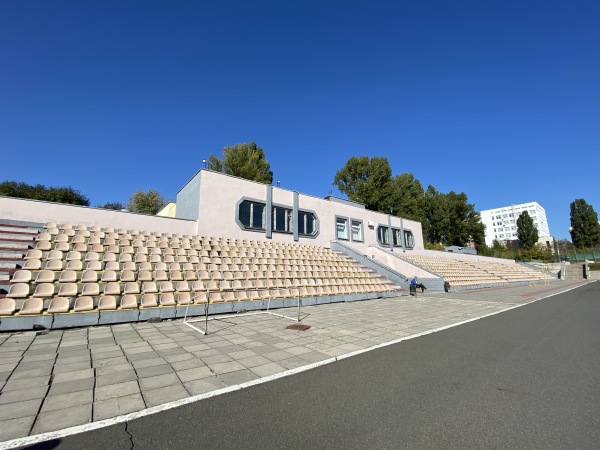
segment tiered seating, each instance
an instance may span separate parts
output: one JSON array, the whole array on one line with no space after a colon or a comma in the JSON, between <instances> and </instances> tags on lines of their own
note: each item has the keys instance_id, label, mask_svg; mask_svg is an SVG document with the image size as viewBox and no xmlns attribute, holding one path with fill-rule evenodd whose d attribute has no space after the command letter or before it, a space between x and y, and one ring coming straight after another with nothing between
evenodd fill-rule
<instances>
[{"instance_id":1,"label":"tiered seating","mask_svg":"<svg viewBox=\"0 0 600 450\"><path fill-rule=\"evenodd\" d=\"M400 256L407 261L441 276L453 286L472 286L486 284L498 284L521 281L534 281L543 279L548 276L541 272L516 264L506 264L482 261L467 261L445 258L420 255L408 255L404 254Z\"/></svg>"},{"instance_id":2,"label":"tiered seating","mask_svg":"<svg viewBox=\"0 0 600 450\"><path fill-rule=\"evenodd\" d=\"M7 297L0 305L0 315L20 315L174 307L180 305L319 296L390 291L395 288L349 258L325 248L294 244L184 235L121 229L78 226L67 224L46 223L43 231L37 236L35 248L27 253L23 268L15 273Z\"/></svg>"},{"instance_id":3,"label":"tiered seating","mask_svg":"<svg viewBox=\"0 0 600 450\"><path fill-rule=\"evenodd\" d=\"M519 264L506 264L494 263L482 261L478 261L477 263L479 267L488 272L498 276L503 279L512 282L529 282L538 281L550 278L550 276L540 271L523 266Z\"/></svg>"}]
</instances>

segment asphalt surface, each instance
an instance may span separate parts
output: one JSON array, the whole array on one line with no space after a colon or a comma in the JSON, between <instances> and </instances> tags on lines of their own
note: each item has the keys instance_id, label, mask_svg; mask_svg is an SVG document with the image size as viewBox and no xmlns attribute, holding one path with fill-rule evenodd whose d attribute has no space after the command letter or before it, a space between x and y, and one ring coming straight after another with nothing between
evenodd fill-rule
<instances>
[{"instance_id":1,"label":"asphalt surface","mask_svg":"<svg viewBox=\"0 0 600 450\"><path fill-rule=\"evenodd\" d=\"M346 359L309 371L102 429L35 445L29 448L92 449L275 448L462 448L562 448L600 448L600 283L591 283L577 289L493 316Z\"/></svg>"}]
</instances>

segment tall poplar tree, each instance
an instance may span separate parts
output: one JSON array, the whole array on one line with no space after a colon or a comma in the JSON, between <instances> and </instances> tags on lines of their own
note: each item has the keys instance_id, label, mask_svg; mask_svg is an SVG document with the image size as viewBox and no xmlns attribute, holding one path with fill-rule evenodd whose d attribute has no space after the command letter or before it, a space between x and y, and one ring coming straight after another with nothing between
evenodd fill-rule
<instances>
[{"instance_id":1,"label":"tall poplar tree","mask_svg":"<svg viewBox=\"0 0 600 450\"><path fill-rule=\"evenodd\" d=\"M587 203L584 199L577 199L570 204L571 237L573 244L577 247L591 247L600 245L600 225L598 221L598 216L593 207Z\"/></svg>"},{"instance_id":2,"label":"tall poplar tree","mask_svg":"<svg viewBox=\"0 0 600 450\"><path fill-rule=\"evenodd\" d=\"M527 249L531 249L536 245L539 238L539 232L535 226L532 218L527 211L523 211L517 219L517 234L521 247Z\"/></svg>"}]
</instances>

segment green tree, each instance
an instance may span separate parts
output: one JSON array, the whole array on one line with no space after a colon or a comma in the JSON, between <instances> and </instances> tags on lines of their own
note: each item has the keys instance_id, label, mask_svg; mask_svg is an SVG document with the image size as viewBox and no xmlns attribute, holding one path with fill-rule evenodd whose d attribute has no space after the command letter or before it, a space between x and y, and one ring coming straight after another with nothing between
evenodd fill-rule
<instances>
[{"instance_id":1,"label":"green tree","mask_svg":"<svg viewBox=\"0 0 600 450\"><path fill-rule=\"evenodd\" d=\"M591 247L600 245L600 225L598 221L598 216L593 207L587 203L584 199L577 199L570 204L571 237L574 245L579 248L586 247Z\"/></svg>"},{"instance_id":2,"label":"green tree","mask_svg":"<svg viewBox=\"0 0 600 450\"><path fill-rule=\"evenodd\" d=\"M211 154L208 161L208 168L211 170L262 183L271 184L273 180L273 174L270 169L270 165L266 159L263 149L257 146L254 141L249 144L244 143L226 147L223 150L223 159Z\"/></svg>"},{"instance_id":3,"label":"green tree","mask_svg":"<svg viewBox=\"0 0 600 450\"><path fill-rule=\"evenodd\" d=\"M517 234L521 247L527 250L533 249L537 243L539 236L538 230L535 226L532 218L527 211L523 211L517 220Z\"/></svg>"},{"instance_id":4,"label":"green tree","mask_svg":"<svg viewBox=\"0 0 600 450\"><path fill-rule=\"evenodd\" d=\"M97 206L100 208L114 210L120 210L125 209L125 205L119 202L107 202L106 204Z\"/></svg>"},{"instance_id":5,"label":"green tree","mask_svg":"<svg viewBox=\"0 0 600 450\"><path fill-rule=\"evenodd\" d=\"M390 196L389 200L394 215L423 223L425 220L425 196L424 190L419 180L415 178L412 173L404 173L391 179L390 184Z\"/></svg>"},{"instance_id":6,"label":"green tree","mask_svg":"<svg viewBox=\"0 0 600 450\"><path fill-rule=\"evenodd\" d=\"M425 221L423 225L423 234L427 241L432 244L444 244L446 241L446 234L450 224L450 220L449 207L446 196L442 193L437 191L432 185L429 185L425 194L424 208L425 214Z\"/></svg>"},{"instance_id":7,"label":"green tree","mask_svg":"<svg viewBox=\"0 0 600 450\"><path fill-rule=\"evenodd\" d=\"M40 184L34 185L30 185L23 182L7 181L0 183L0 195L21 198L46 201L59 203L89 206L89 198L81 194L76 190L71 187L47 187Z\"/></svg>"},{"instance_id":8,"label":"green tree","mask_svg":"<svg viewBox=\"0 0 600 450\"><path fill-rule=\"evenodd\" d=\"M347 195L350 200L364 204L367 209L381 212L388 213L391 206L389 198L391 187L391 183L392 171L387 158L374 157L369 159L367 156L349 158L344 167L336 173L333 184L343 193Z\"/></svg>"},{"instance_id":9,"label":"green tree","mask_svg":"<svg viewBox=\"0 0 600 450\"><path fill-rule=\"evenodd\" d=\"M136 191L130 198L127 208L132 212L153 215L157 214L167 203L162 194L154 189L150 189L145 192L141 190Z\"/></svg>"},{"instance_id":10,"label":"green tree","mask_svg":"<svg viewBox=\"0 0 600 450\"><path fill-rule=\"evenodd\" d=\"M485 225L482 225L480 215L475 210L473 204L468 203L468 197L464 192L458 193L451 191L445 196L447 197L449 216L449 227L446 234L445 245L467 246L471 241L479 245L485 241Z\"/></svg>"}]
</instances>

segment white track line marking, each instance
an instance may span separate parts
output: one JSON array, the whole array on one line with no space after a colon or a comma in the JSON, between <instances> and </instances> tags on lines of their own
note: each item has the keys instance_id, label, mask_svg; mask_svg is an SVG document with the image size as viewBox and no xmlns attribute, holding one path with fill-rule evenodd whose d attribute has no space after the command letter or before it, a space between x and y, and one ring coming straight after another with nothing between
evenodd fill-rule
<instances>
[{"instance_id":1,"label":"white track line marking","mask_svg":"<svg viewBox=\"0 0 600 450\"><path fill-rule=\"evenodd\" d=\"M533 303L584 286L582 284L521 304L513 305L504 309L459 322L403 337L387 342L327 359L311 364L240 384L197 395L116 417L46 433L0 442L0 450L6 450L17 447L31 445L50 440L57 439L129 421L202 400L232 392L310 370L321 366L405 341L441 331L488 317Z\"/></svg>"}]
</instances>

